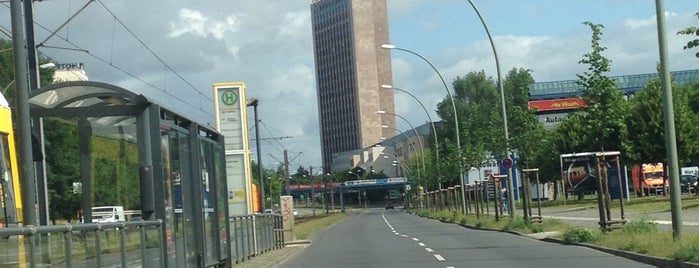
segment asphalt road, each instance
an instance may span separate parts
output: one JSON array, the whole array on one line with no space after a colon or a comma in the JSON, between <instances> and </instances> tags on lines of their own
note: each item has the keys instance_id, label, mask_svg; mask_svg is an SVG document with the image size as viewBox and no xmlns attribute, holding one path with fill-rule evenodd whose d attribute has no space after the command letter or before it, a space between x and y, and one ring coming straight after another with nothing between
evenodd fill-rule
<instances>
[{"instance_id":1,"label":"asphalt road","mask_svg":"<svg viewBox=\"0 0 699 268\"><path fill-rule=\"evenodd\" d=\"M545 242L523 236L494 231L475 230L420 217L396 210L373 209L368 212L356 215L316 235L311 243L306 249L283 263L278 267L464 267L617 267L653 267L645 264L591 249L586 247L565 245Z\"/></svg>"}]
</instances>

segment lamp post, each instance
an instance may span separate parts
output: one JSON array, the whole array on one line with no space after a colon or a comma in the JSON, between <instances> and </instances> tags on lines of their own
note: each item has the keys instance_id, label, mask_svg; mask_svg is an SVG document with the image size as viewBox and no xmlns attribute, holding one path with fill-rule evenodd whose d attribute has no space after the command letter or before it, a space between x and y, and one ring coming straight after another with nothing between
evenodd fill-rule
<instances>
[{"instance_id":1,"label":"lamp post","mask_svg":"<svg viewBox=\"0 0 699 268\"><path fill-rule=\"evenodd\" d=\"M386 89L391 89L400 91L406 93L412 97L418 102L425 112L432 128L432 132L435 140L435 166L437 170L438 187L441 193L442 186L441 181L441 175L439 161L439 150L438 145L439 147L438 139L434 122L431 117L428 111L421 101L413 94L405 90L395 87L391 85L382 85L381 88Z\"/></svg>"},{"instance_id":2,"label":"lamp post","mask_svg":"<svg viewBox=\"0 0 699 268\"><path fill-rule=\"evenodd\" d=\"M265 203L264 182L263 169L261 159L260 137L259 133L258 112L257 108L259 103L258 99L254 98L247 98L247 106L253 106L255 126L256 142L256 146L258 169L259 181L260 185L259 190L260 188L261 207L261 211L265 211Z\"/></svg>"},{"instance_id":3,"label":"lamp post","mask_svg":"<svg viewBox=\"0 0 699 268\"><path fill-rule=\"evenodd\" d=\"M456 138L458 151L459 167L459 181L461 185L462 207L464 213L466 213L466 205L464 185L464 177L461 162L461 147L459 125L457 111L453 96L452 96L448 87L441 74L435 66L426 58L414 51L407 49L398 47L394 45L388 44L383 44L380 48L387 49L394 49L407 52L412 54L420 58L430 65L437 74L441 81L447 93L452 105L454 115Z\"/></svg>"},{"instance_id":4,"label":"lamp post","mask_svg":"<svg viewBox=\"0 0 699 268\"><path fill-rule=\"evenodd\" d=\"M386 129L390 128L395 130L405 137L408 143L412 148L415 154L417 154L417 151L415 145L411 142L410 141L409 137L403 132L395 128L390 127L386 125L381 125L381 128L386 128ZM421 175L419 167L419 165L421 164L417 163L418 167L417 172L419 177ZM418 161L416 160L416 162L420 162ZM424 162L424 157L423 160ZM423 166L424 168L424 165ZM424 170L423 171L424 173Z\"/></svg>"},{"instance_id":5,"label":"lamp post","mask_svg":"<svg viewBox=\"0 0 699 268\"><path fill-rule=\"evenodd\" d=\"M425 176L426 169L425 166L424 150L424 146L415 127L404 117L398 114L386 112L387 111L377 111L377 114L387 114L399 117L400 118L406 122L413 130L415 134L415 136L419 143L421 150L422 168L423 172L422 175Z\"/></svg>"},{"instance_id":6,"label":"lamp post","mask_svg":"<svg viewBox=\"0 0 699 268\"><path fill-rule=\"evenodd\" d=\"M506 158L510 157L508 128L506 108L504 89L500 66L497 51L490 31L484 19L479 10L471 0L467 0L478 16L485 30L492 48L496 65L496 69L498 78L498 86L500 91L501 99L503 123L505 144L506 146ZM514 200L513 181L512 170L514 166L508 168L507 181L507 188L509 205L508 208L510 215L514 216L515 208Z\"/></svg>"}]
</instances>

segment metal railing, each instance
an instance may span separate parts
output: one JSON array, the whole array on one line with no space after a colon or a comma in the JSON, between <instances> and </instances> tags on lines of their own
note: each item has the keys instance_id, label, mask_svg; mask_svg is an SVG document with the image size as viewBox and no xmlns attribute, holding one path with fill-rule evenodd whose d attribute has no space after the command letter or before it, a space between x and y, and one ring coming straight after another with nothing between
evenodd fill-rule
<instances>
[{"instance_id":1,"label":"metal railing","mask_svg":"<svg viewBox=\"0 0 699 268\"><path fill-rule=\"evenodd\" d=\"M149 267L164 267L161 252L163 238L160 226L162 221L156 221L142 221L103 223L92 223L0 228L0 267L130 267L134 266Z\"/></svg>"},{"instance_id":2,"label":"metal railing","mask_svg":"<svg viewBox=\"0 0 699 268\"><path fill-rule=\"evenodd\" d=\"M235 263L239 263L270 250L284 248L285 244L283 233L282 219L281 215L275 214L252 214L254 215L233 216L229 218L231 233L230 241L234 244L231 248L231 256Z\"/></svg>"},{"instance_id":3,"label":"metal railing","mask_svg":"<svg viewBox=\"0 0 699 268\"><path fill-rule=\"evenodd\" d=\"M141 221L106 223L65 224L61 225L15 227L0 228L0 267L63 267L67 268L78 267L164 267L167 260L163 260L163 234L161 230L162 221ZM271 250L285 247L281 214L254 214L254 215L234 216L229 218L230 230L228 238L231 254L231 262L239 263Z\"/></svg>"}]
</instances>

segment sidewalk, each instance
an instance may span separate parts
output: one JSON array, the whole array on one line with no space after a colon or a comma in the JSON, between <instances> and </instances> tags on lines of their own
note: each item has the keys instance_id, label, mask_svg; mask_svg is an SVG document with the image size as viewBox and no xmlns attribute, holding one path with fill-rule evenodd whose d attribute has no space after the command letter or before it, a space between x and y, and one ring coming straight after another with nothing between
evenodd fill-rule
<instances>
[{"instance_id":1,"label":"sidewalk","mask_svg":"<svg viewBox=\"0 0 699 268\"><path fill-rule=\"evenodd\" d=\"M236 264L234 262L233 267L248 268L256 268L260 267L271 268L276 267L285 261L295 256L303 251L311 242L307 240L301 240L297 241L293 241L289 243L283 248L269 251L253 257L249 259Z\"/></svg>"}]
</instances>

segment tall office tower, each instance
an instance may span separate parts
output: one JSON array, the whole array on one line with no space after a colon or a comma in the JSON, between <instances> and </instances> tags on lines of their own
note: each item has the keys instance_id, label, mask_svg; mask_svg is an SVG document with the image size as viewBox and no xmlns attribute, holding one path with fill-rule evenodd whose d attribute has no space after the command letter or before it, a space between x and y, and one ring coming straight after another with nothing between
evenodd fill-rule
<instances>
[{"instance_id":1,"label":"tall office tower","mask_svg":"<svg viewBox=\"0 0 699 268\"><path fill-rule=\"evenodd\" d=\"M324 174L332 170L333 154L368 147L380 142L382 137L390 138L396 134L395 127L394 105L393 90L380 89L382 84L392 84L392 76L390 50L381 49L381 44L389 44L389 32L386 0L313 0L311 7L320 131ZM385 111L389 114L376 114L380 110ZM389 126L382 129L382 125Z\"/></svg>"}]
</instances>

